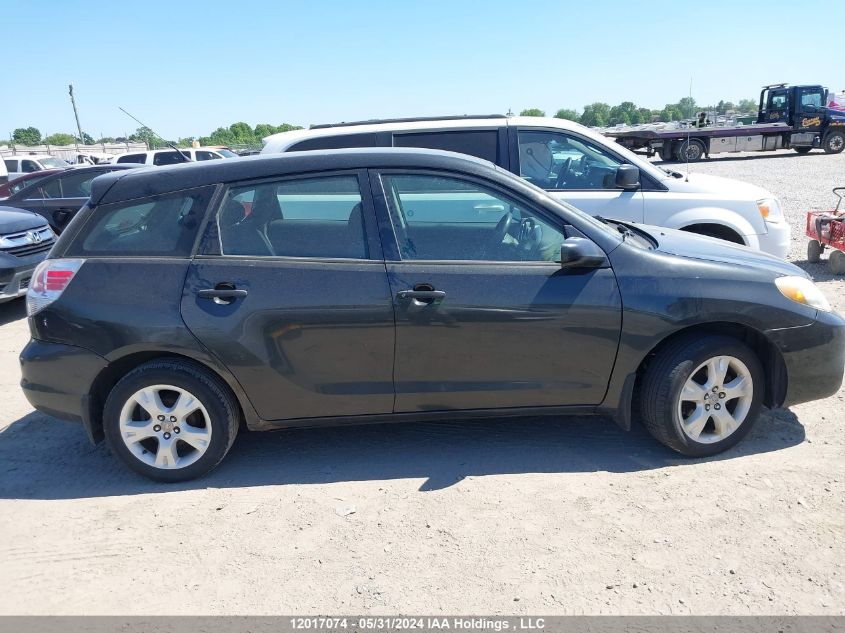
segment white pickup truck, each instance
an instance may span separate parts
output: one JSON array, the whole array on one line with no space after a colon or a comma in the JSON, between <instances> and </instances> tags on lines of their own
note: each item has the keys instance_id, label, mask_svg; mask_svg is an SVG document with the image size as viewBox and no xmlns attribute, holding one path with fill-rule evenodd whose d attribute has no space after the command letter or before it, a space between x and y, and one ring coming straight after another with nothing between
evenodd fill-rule
<instances>
[{"instance_id":1,"label":"white pickup truck","mask_svg":"<svg viewBox=\"0 0 845 633\"><path fill-rule=\"evenodd\" d=\"M321 125L265 137L262 154L353 147L418 147L453 151L480 157L523 177L560 198L589 213L609 218L679 229L736 242L785 259L790 247L790 228L774 195L764 189L739 181L696 174L688 176L669 169L663 169L604 137L576 123L556 118L518 117L491 115L387 120Z\"/></svg>"}]
</instances>

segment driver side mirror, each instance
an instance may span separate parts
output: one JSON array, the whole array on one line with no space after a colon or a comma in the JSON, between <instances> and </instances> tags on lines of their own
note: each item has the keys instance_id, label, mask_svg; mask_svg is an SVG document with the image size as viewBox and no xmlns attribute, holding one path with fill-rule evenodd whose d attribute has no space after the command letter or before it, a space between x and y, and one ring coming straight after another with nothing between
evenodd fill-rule
<instances>
[{"instance_id":1,"label":"driver side mirror","mask_svg":"<svg viewBox=\"0 0 845 633\"><path fill-rule=\"evenodd\" d=\"M607 267L609 265L605 254L595 243L588 239L579 237L569 237L561 245L561 268L580 269L591 269Z\"/></svg>"},{"instance_id":2,"label":"driver side mirror","mask_svg":"<svg viewBox=\"0 0 845 633\"><path fill-rule=\"evenodd\" d=\"M617 168L615 176L615 187L627 191L632 191L640 188L640 170L633 165L623 164Z\"/></svg>"}]
</instances>

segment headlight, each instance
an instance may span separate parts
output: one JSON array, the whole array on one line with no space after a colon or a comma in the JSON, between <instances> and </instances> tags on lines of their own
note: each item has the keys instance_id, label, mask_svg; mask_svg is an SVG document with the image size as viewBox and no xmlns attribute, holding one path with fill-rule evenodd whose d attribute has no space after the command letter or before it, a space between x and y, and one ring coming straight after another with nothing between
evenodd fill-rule
<instances>
[{"instance_id":1,"label":"headlight","mask_svg":"<svg viewBox=\"0 0 845 633\"><path fill-rule=\"evenodd\" d=\"M764 219L769 222L783 222L785 219L782 212L779 201L775 198L766 198L757 201L758 210Z\"/></svg>"},{"instance_id":2,"label":"headlight","mask_svg":"<svg viewBox=\"0 0 845 633\"><path fill-rule=\"evenodd\" d=\"M784 276L776 279L775 283L781 293L786 297L798 303L823 311L831 311L831 307L827 299L818 287L810 280L806 278L797 276Z\"/></svg>"}]
</instances>

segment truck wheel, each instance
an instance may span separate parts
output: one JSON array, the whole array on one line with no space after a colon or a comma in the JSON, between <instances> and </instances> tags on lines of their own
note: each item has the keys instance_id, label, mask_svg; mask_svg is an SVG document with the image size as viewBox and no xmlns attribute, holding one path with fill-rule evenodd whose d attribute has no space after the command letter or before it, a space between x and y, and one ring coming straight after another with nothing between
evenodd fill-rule
<instances>
[{"instance_id":1,"label":"truck wheel","mask_svg":"<svg viewBox=\"0 0 845 633\"><path fill-rule=\"evenodd\" d=\"M758 417L765 388L765 374L755 353L743 342L728 336L700 334L677 339L659 352L651 362L642 379L640 397L642 418L647 430L660 442L684 455L701 457L717 454L735 445L747 434Z\"/></svg>"},{"instance_id":2,"label":"truck wheel","mask_svg":"<svg viewBox=\"0 0 845 633\"><path fill-rule=\"evenodd\" d=\"M842 152L845 147L845 133L836 131L827 134L824 139L823 146L825 153L832 154L837 154Z\"/></svg>"},{"instance_id":3,"label":"truck wheel","mask_svg":"<svg viewBox=\"0 0 845 633\"><path fill-rule=\"evenodd\" d=\"M701 159L705 154L705 148L703 143L695 138L690 140L684 140L680 145L678 149L677 156L678 160L682 162L695 162Z\"/></svg>"},{"instance_id":4,"label":"truck wheel","mask_svg":"<svg viewBox=\"0 0 845 633\"><path fill-rule=\"evenodd\" d=\"M795 151L800 154L805 154L809 153L812 149L812 147L794 147Z\"/></svg>"},{"instance_id":5,"label":"truck wheel","mask_svg":"<svg viewBox=\"0 0 845 633\"><path fill-rule=\"evenodd\" d=\"M828 266L832 274L839 275L845 274L845 252L837 250L833 250L828 261Z\"/></svg>"},{"instance_id":6,"label":"truck wheel","mask_svg":"<svg viewBox=\"0 0 845 633\"><path fill-rule=\"evenodd\" d=\"M824 245L817 240L811 239L808 244L807 251L807 259L809 263L818 263L824 250Z\"/></svg>"},{"instance_id":7,"label":"truck wheel","mask_svg":"<svg viewBox=\"0 0 845 633\"><path fill-rule=\"evenodd\" d=\"M661 160L667 162L672 161L674 156L673 147L673 142L670 140L665 140L663 144L660 149L660 154Z\"/></svg>"}]
</instances>

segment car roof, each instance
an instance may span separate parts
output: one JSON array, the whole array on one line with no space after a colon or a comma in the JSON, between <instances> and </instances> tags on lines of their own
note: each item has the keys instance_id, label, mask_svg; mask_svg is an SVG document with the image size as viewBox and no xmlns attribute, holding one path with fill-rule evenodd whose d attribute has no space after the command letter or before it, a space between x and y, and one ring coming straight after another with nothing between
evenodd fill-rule
<instances>
[{"instance_id":1,"label":"car roof","mask_svg":"<svg viewBox=\"0 0 845 633\"><path fill-rule=\"evenodd\" d=\"M455 170L482 175L501 171L490 162L466 155L436 150L389 148L367 148L359 149L323 150L242 157L219 161L190 162L122 173L107 173L93 180L90 204L96 205L221 183L233 182L311 172L373 168L418 168Z\"/></svg>"},{"instance_id":2,"label":"car roof","mask_svg":"<svg viewBox=\"0 0 845 633\"><path fill-rule=\"evenodd\" d=\"M74 174L82 172L95 171L102 171L105 173L109 171L118 171L142 168L145 166L138 164L104 164L100 165L70 166L65 168L44 170L50 172L35 182L29 184L9 198L9 200L18 200L26 198L30 191L37 187L42 187L51 182L68 174ZM31 172L40 175L43 171Z\"/></svg>"},{"instance_id":3,"label":"car roof","mask_svg":"<svg viewBox=\"0 0 845 633\"><path fill-rule=\"evenodd\" d=\"M456 117L408 119L340 124L277 133L264 138L265 145L269 151L282 151L301 140L323 137L331 137L379 132L417 132L438 130L463 129L493 129L504 126L517 126L550 127L561 129L585 129L581 126L568 120L548 117L513 116L509 117L494 116L471 118Z\"/></svg>"}]
</instances>

